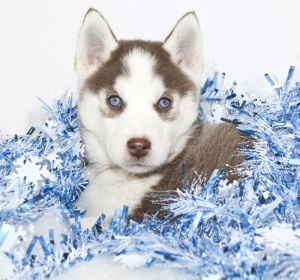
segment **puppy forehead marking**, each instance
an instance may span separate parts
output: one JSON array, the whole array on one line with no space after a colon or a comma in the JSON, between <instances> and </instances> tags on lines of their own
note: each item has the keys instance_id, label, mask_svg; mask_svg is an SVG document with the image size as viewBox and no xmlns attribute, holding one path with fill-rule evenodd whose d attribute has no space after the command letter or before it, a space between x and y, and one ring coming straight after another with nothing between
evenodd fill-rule
<instances>
[{"instance_id":1,"label":"puppy forehead marking","mask_svg":"<svg viewBox=\"0 0 300 280\"><path fill-rule=\"evenodd\" d=\"M129 75L128 65L126 65L126 57L129 58L131 53L135 53L137 52L147 54L144 58L140 57L141 65L131 65L131 71L141 69L146 71L147 67L143 65L145 61L149 68L149 64L153 66L153 70L156 75L160 76L166 88L177 91L178 93L183 94L189 91L195 90L195 84L181 71L179 67L172 62L169 53L163 49L161 42L151 42L136 40L132 41L120 41L117 49L111 53L111 56L109 60L89 77L86 82L85 87L93 92L98 93L100 89L112 89L118 77Z\"/></svg>"},{"instance_id":2,"label":"puppy forehead marking","mask_svg":"<svg viewBox=\"0 0 300 280\"><path fill-rule=\"evenodd\" d=\"M146 77L153 77L154 72L156 63L156 59L148 52L140 48L135 48L123 58L124 64L127 68L129 72L129 76L138 79Z\"/></svg>"},{"instance_id":3,"label":"puppy forehead marking","mask_svg":"<svg viewBox=\"0 0 300 280\"><path fill-rule=\"evenodd\" d=\"M122 95L131 96L135 96L142 97L140 96L149 97L146 99L156 98L162 95L166 89L164 85L163 81L161 77L155 73L156 61L155 57L150 54L139 48L134 48L128 55L123 58L124 64L128 70L128 75L117 77L115 85L115 90Z\"/></svg>"}]
</instances>

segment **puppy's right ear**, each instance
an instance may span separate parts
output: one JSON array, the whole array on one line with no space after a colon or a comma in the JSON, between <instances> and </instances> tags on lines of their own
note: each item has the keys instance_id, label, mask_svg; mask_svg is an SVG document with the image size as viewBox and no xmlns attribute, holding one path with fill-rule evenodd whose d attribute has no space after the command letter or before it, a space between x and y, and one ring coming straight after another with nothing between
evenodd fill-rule
<instances>
[{"instance_id":1,"label":"puppy's right ear","mask_svg":"<svg viewBox=\"0 0 300 280\"><path fill-rule=\"evenodd\" d=\"M78 36L77 46L76 50L75 59L75 67L77 74L79 83L87 77L94 71L98 68L102 66L109 58L112 51L118 47L118 43L108 24L101 14L97 11L93 9L90 9L85 16L84 21Z\"/></svg>"},{"instance_id":2,"label":"puppy's right ear","mask_svg":"<svg viewBox=\"0 0 300 280\"><path fill-rule=\"evenodd\" d=\"M174 63L178 66L192 78L197 86L200 87L203 73L203 56L202 35L198 20L194 12L189 12L179 20L173 30L170 34L165 41L163 45L164 49L169 52Z\"/></svg>"}]
</instances>

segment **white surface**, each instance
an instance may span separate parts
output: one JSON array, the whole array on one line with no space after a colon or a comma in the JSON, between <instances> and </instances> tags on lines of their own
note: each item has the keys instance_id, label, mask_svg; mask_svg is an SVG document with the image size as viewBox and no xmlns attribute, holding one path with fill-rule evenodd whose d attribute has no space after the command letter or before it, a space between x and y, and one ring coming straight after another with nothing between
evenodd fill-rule
<instances>
[{"instance_id":1,"label":"white surface","mask_svg":"<svg viewBox=\"0 0 300 280\"><path fill-rule=\"evenodd\" d=\"M263 79L262 75L266 72L273 74L280 78L285 76L290 65L296 65L296 78L300 81L300 19L299 15L300 7L300 2L296 0L264 0L245 1L233 0L220 1L190 0L167 0L163 1L155 0L104 0L92 1L54 0L50 1L40 0L17 1L1 0L0 7L0 130L9 133L25 133L31 126L40 120L40 105L36 98L38 96L49 102L53 97L62 95L67 89L76 90L76 79L73 68L75 46L78 32L85 13L90 6L100 10L109 23L117 38L131 39L138 38L156 40L163 40L171 30L179 18L185 13L195 9L203 30L205 61L210 64L214 62L221 71L226 72L230 79L236 79L240 84L248 80Z\"/></svg>"},{"instance_id":2,"label":"white surface","mask_svg":"<svg viewBox=\"0 0 300 280\"><path fill-rule=\"evenodd\" d=\"M265 72L284 78L290 65L296 65L295 80L300 80L300 2L296 0L255 0L249 1L217 0L163 0L102 0L94 1L54 0L50 1L38 0L17 1L1 0L0 5L0 130L6 133L25 133L30 127L43 119L37 97L38 96L49 102L54 97L62 95L67 89L76 90L76 79L73 68L74 56L77 35L84 15L90 6L98 9L108 21L117 38L131 39L138 38L156 40L164 40L180 17L190 10L196 10L203 31L205 60L208 64L215 63L220 70L227 73L229 77L242 83L248 80L260 83ZM89 279L152 279L175 279L173 274L164 271L158 274L157 270L148 270L140 269L135 275L112 263L110 259L103 260L99 258L88 264L76 267L63 277L67 279L85 279L88 273Z\"/></svg>"}]
</instances>

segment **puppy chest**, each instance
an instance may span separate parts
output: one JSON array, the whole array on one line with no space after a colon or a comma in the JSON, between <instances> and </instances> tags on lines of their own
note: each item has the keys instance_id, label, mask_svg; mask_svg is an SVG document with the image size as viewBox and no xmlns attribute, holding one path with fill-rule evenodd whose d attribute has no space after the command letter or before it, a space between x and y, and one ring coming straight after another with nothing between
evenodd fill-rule
<instances>
[{"instance_id":1,"label":"puppy chest","mask_svg":"<svg viewBox=\"0 0 300 280\"><path fill-rule=\"evenodd\" d=\"M129 211L136 207L141 201L144 196L150 191L152 186L158 184L161 179L162 175L158 174L155 174L139 178L134 176L129 175L121 170L109 170L104 172L97 176L96 180L98 186L97 191L100 195L103 204L109 203L111 208L119 208L125 205L129 206Z\"/></svg>"}]
</instances>

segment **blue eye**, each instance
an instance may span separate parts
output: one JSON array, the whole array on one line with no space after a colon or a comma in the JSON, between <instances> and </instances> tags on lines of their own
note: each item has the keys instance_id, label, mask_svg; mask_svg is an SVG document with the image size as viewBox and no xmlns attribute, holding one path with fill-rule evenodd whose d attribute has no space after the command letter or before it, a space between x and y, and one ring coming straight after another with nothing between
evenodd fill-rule
<instances>
[{"instance_id":1,"label":"blue eye","mask_svg":"<svg viewBox=\"0 0 300 280\"><path fill-rule=\"evenodd\" d=\"M121 106L122 102L121 98L117 96L110 96L109 99L110 106L111 104L113 107L117 107Z\"/></svg>"},{"instance_id":2,"label":"blue eye","mask_svg":"<svg viewBox=\"0 0 300 280\"><path fill-rule=\"evenodd\" d=\"M171 101L167 98L161 98L158 102L158 104L159 108L164 109L168 108L170 105Z\"/></svg>"}]
</instances>

